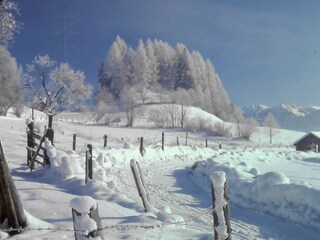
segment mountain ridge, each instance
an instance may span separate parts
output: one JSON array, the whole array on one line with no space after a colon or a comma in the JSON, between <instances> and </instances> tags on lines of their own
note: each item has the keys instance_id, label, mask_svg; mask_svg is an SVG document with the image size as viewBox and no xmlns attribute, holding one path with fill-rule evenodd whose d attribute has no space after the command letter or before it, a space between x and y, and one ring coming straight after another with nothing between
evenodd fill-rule
<instances>
[{"instance_id":1,"label":"mountain ridge","mask_svg":"<svg viewBox=\"0 0 320 240\"><path fill-rule=\"evenodd\" d=\"M281 104L277 106L271 107L261 104L251 104L253 105L248 105L242 108L243 115L248 118L251 117L255 119L262 125L263 125L264 120L268 113L272 113L277 120L280 128L292 130L305 131L305 132L312 131L320 131L320 106L311 105L309 106L301 106L297 104Z\"/></svg>"}]
</instances>

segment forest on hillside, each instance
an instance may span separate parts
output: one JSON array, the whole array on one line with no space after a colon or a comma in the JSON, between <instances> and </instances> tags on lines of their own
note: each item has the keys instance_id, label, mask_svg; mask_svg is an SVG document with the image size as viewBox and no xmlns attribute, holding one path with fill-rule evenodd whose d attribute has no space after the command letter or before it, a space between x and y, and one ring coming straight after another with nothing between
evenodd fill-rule
<instances>
[{"instance_id":1,"label":"forest on hillside","mask_svg":"<svg viewBox=\"0 0 320 240\"><path fill-rule=\"evenodd\" d=\"M128 101L128 98L136 104L143 104L153 102L169 102L198 107L211 113L224 120L230 121L234 120L236 109L230 100L217 73L215 71L213 64L210 60L204 60L201 54L197 51L189 51L185 44L178 43L174 48L168 43L156 39L152 40L148 39L144 42L140 39L135 50L126 44L126 42L118 35L110 48L106 57L101 64L98 75L98 83L96 87L96 104Z\"/></svg>"}]
</instances>

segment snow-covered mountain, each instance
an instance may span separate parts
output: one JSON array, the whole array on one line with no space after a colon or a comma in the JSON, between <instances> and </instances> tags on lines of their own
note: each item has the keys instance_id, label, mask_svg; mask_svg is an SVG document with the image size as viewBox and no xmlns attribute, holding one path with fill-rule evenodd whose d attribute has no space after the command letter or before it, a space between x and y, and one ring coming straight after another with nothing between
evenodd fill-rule
<instances>
[{"instance_id":1,"label":"snow-covered mountain","mask_svg":"<svg viewBox=\"0 0 320 240\"><path fill-rule=\"evenodd\" d=\"M282 104L275 107L270 107L263 105L250 105L243 108L242 110L245 117L252 117L256 119L262 125L266 116L269 112L273 114L277 120L281 128L294 130L307 131L320 131L320 106L301 106L294 104Z\"/></svg>"}]
</instances>

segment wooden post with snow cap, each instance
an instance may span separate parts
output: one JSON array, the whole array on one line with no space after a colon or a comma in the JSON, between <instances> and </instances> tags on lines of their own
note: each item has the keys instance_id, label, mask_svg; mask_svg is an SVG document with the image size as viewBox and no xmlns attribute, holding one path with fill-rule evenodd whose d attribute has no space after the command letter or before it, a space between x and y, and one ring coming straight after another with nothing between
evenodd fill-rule
<instances>
[{"instance_id":1,"label":"wooden post with snow cap","mask_svg":"<svg viewBox=\"0 0 320 240\"><path fill-rule=\"evenodd\" d=\"M188 143L188 132L186 132L186 139L185 144L187 147Z\"/></svg>"},{"instance_id":2,"label":"wooden post with snow cap","mask_svg":"<svg viewBox=\"0 0 320 240\"><path fill-rule=\"evenodd\" d=\"M77 134L73 134L73 145L72 150L75 151L76 151L76 142Z\"/></svg>"},{"instance_id":3,"label":"wooden post with snow cap","mask_svg":"<svg viewBox=\"0 0 320 240\"><path fill-rule=\"evenodd\" d=\"M89 196L83 196L72 199L69 206L72 208L73 223L74 225L75 239L77 240L90 239L100 237L100 239L104 239L102 232L102 228L101 219L98 210L98 206L95 200Z\"/></svg>"},{"instance_id":4,"label":"wooden post with snow cap","mask_svg":"<svg viewBox=\"0 0 320 240\"><path fill-rule=\"evenodd\" d=\"M143 141L143 137L141 137L140 140L140 148L139 149L141 156L144 156L144 152Z\"/></svg>"},{"instance_id":5,"label":"wooden post with snow cap","mask_svg":"<svg viewBox=\"0 0 320 240\"><path fill-rule=\"evenodd\" d=\"M151 211L151 207L149 201L144 182L138 162L136 162L133 158L130 162L130 165L133 176L136 184L139 195L141 197L143 204L145 212L149 212Z\"/></svg>"},{"instance_id":6,"label":"wooden post with snow cap","mask_svg":"<svg viewBox=\"0 0 320 240\"><path fill-rule=\"evenodd\" d=\"M86 161L85 178L85 183L87 183L88 179L92 180L93 178L93 172L92 155L92 146L91 144L87 144L86 157Z\"/></svg>"},{"instance_id":7,"label":"wooden post with snow cap","mask_svg":"<svg viewBox=\"0 0 320 240\"><path fill-rule=\"evenodd\" d=\"M226 177L225 173L221 171L217 171L210 175L211 181L212 194L213 208L214 234L214 240L231 240L231 232L230 217L229 206L228 202L229 200L227 184Z\"/></svg>"},{"instance_id":8,"label":"wooden post with snow cap","mask_svg":"<svg viewBox=\"0 0 320 240\"><path fill-rule=\"evenodd\" d=\"M164 151L164 132L162 132L162 151Z\"/></svg>"},{"instance_id":9,"label":"wooden post with snow cap","mask_svg":"<svg viewBox=\"0 0 320 240\"><path fill-rule=\"evenodd\" d=\"M105 134L103 138L104 140L104 148L108 147L107 146L107 138L108 138L106 134Z\"/></svg>"}]
</instances>

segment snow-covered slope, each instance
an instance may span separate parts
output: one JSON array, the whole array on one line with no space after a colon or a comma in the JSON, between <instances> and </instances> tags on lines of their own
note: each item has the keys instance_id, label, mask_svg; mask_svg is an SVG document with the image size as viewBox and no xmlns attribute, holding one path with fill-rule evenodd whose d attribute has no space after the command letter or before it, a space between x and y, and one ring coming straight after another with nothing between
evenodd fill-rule
<instances>
[{"instance_id":1,"label":"snow-covered slope","mask_svg":"<svg viewBox=\"0 0 320 240\"><path fill-rule=\"evenodd\" d=\"M247 106L242 109L244 116L248 117L252 117L258 120L259 123L263 124L265 118L268 113L272 113L277 120L281 128L302 131L318 131L320 128L320 107L314 106L310 106L304 107L294 104L282 104L275 107L268 107L264 105L253 105Z\"/></svg>"},{"instance_id":2,"label":"snow-covered slope","mask_svg":"<svg viewBox=\"0 0 320 240\"><path fill-rule=\"evenodd\" d=\"M182 129L158 129L141 126L137 128L109 127L98 125L83 125L76 122L67 121L70 117L77 119L85 118L84 115L74 113L58 116L54 122L55 138L55 150L48 146L52 167L46 170L39 168L33 172L29 172L26 166L26 148L25 119L0 117L0 137L3 142L12 175L27 213L28 227L23 233L9 239L74 239L70 201L78 196L90 196L97 201L102 222L102 232L107 239L198 239L207 240L213 238L212 207L211 193L208 189L208 176L212 171L223 170L227 174L230 190L232 238L236 240L253 239L262 240L266 239L291 240L309 239L314 240L319 239L318 221L320 213L317 203L320 191L320 161L317 153L296 152L291 144L305 133L286 130L278 130L273 139L274 145L270 145L266 129L262 128L252 136L252 141L247 142L242 140L208 136L204 133L193 132L188 134L188 146L185 146L186 134ZM152 207L151 213L145 213L130 170L131 158L139 162ZM89 143L93 145L93 180L85 185L84 181L85 165L85 146ZM202 116L215 122L220 120L197 109L191 109L194 119ZM145 156L139 154L139 137L144 137ZM46 120L36 113L36 124L41 130ZM0 239L7 238L5 223L0 228ZM76 152L72 151L72 136L77 133ZM103 148L103 134L108 134L108 148ZM161 141L162 131L165 137L165 149L161 150ZM195 171L190 167L199 162ZM180 137L180 147L176 142L176 137ZM208 139L208 148L204 147L205 139ZM141 118L138 123L142 124L145 120Z\"/></svg>"}]
</instances>

